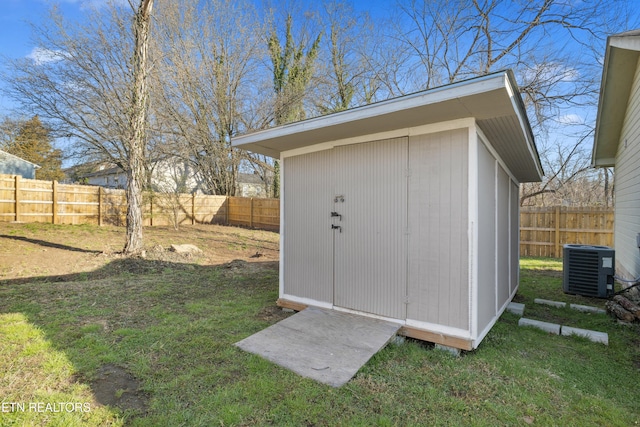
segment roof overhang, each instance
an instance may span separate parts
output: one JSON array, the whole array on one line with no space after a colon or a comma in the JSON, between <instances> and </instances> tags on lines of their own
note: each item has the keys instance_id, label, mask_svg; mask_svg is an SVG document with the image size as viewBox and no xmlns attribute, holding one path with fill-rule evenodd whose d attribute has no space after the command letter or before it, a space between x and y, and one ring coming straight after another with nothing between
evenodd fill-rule
<instances>
[{"instance_id":1,"label":"roof overhang","mask_svg":"<svg viewBox=\"0 0 640 427\"><path fill-rule=\"evenodd\" d=\"M610 36L607 41L599 99L592 158L592 165L598 167L610 167L615 165L615 160L632 85L640 54L640 29Z\"/></svg>"},{"instance_id":2,"label":"roof overhang","mask_svg":"<svg viewBox=\"0 0 640 427\"><path fill-rule=\"evenodd\" d=\"M492 74L385 101L252 133L232 138L233 146L277 158L282 152L328 142L465 118L473 118L519 182L541 181L543 173L534 139L520 94L511 70Z\"/></svg>"}]
</instances>

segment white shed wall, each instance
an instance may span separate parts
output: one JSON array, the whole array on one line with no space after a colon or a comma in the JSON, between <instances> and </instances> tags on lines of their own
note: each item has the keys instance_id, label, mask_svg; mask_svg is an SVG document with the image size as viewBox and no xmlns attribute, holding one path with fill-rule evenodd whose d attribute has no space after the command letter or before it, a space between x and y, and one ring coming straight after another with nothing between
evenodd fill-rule
<instances>
[{"instance_id":1,"label":"white shed wall","mask_svg":"<svg viewBox=\"0 0 640 427\"><path fill-rule=\"evenodd\" d=\"M479 332L494 319L493 318L496 314L497 297L496 288L496 186L496 160L489 151L482 143L478 143L478 257L477 261L478 265L478 311L477 316Z\"/></svg>"},{"instance_id":2,"label":"white shed wall","mask_svg":"<svg viewBox=\"0 0 640 427\"><path fill-rule=\"evenodd\" d=\"M614 235L616 255L617 274L626 276L630 279L640 276L640 260L639 251L636 241L636 236L640 231L640 168L637 167L640 163L640 60L636 67L636 72L630 95L615 162L615 231Z\"/></svg>"},{"instance_id":3,"label":"white shed wall","mask_svg":"<svg viewBox=\"0 0 640 427\"><path fill-rule=\"evenodd\" d=\"M469 323L468 221L468 128L424 135L412 136L409 142L408 219L409 228L408 295L407 318L413 320L467 330Z\"/></svg>"},{"instance_id":4,"label":"white shed wall","mask_svg":"<svg viewBox=\"0 0 640 427\"><path fill-rule=\"evenodd\" d=\"M391 318L406 319L407 242L407 138L396 138L385 140L337 147L333 151L334 155L333 164L334 194L341 197L332 209L342 216L341 220L334 218L333 224L342 227L340 231L326 232L333 233L335 253L334 266L334 305L345 308Z\"/></svg>"},{"instance_id":5,"label":"white shed wall","mask_svg":"<svg viewBox=\"0 0 640 427\"><path fill-rule=\"evenodd\" d=\"M510 299L510 283L511 279L510 272L511 253L510 248L510 234L511 230L509 225L510 209L510 178L498 162L496 162L497 173L496 177L497 185L496 191L497 203L496 221L497 239L496 261L497 265L497 290L496 313L498 313L503 304Z\"/></svg>"},{"instance_id":6,"label":"white shed wall","mask_svg":"<svg viewBox=\"0 0 640 427\"><path fill-rule=\"evenodd\" d=\"M510 240L511 244L510 251L510 276L511 280L510 285L510 293L512 297L516 292L519 286L519 267L520 245L520 214L519 185L515 182L511 180L510 191L510 206L511 214L509 219L510 225Z\"/></svg>"},{"instance_id":7,"label":"white shed wall","mask_svg":"<svg viewBox=\"0 0 640 427\"><path fill-rule=\"evenodd\" d=\"M282 228L282 255L283 269L281 297L289 297L295 300L309 300L333 305L333 236L330 230L331 224L330 213L332 209L333 191L331 173L331 165L332 151L328 150L303 155L285 158L283 162L283 174L285 178L283 188L283 211L286 227Z\"/></svg>"},{"instance_id":8,"label":"white shed wall","mask_svg":"<svg viewBox=\"0 0 640 427\"><path fill-rule=\"evenodd\" d=\"M495 322L517 290L519 277L519 212L518 185L493 150L483 142L485 138L478 135L478 178L477 182L478 200L478 297L477 330L480 340Z\"/></svg>"},{"instance_id":9,"label":"white shed wall","mask_svg":"<svg viewBox=\"0 0 640 427\"><path fill-rule=\"evenodd\" d=\"M518 284L519 217L518 184L479 129L469 123L470 127L434 131L429 133L410 132L409 137L338 145L319 151L296 153L283 157L283 204L281 297L287 300L336 308L388 318L404 320L408 326L473 340L475 347L489 330L514 294ZM331 224L342 226L342 233L331 230ZM336 196L344 196L344 201L335 203ZM331 218L332 210L343 216Z\"/></svg>"}]
</instances>

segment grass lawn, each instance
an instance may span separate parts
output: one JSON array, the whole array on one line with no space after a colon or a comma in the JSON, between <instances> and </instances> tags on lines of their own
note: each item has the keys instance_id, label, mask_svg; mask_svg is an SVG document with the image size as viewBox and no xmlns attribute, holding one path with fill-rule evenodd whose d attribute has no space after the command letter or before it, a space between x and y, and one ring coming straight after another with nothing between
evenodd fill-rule
<instances>
[{"instance_id":1,"label":"grass lawn","mask_svg":"<svg viewBox=\"0 0 640 427\"><path fill-rule=\"evenodd\" d=\"M359 426L430 425L534 425L627 426L640 424L640 326L620 325L610 317L533 304L536 297L603 307L605 301L565 295L561 286L562 262L549 259L522 259L521 285L515 300L526 304L525 317L609 333L609 347L580 338L552 336L536 329L517 327L518 317L505 312L478 349L456 358L427 344L411 340L382 349L347 385L337 389L305 379L235 347L234 343L286 317L275 305L278 291L278 268L270 251L277 251L277 234L226 227L144 229L154 246L146 259L125 259L105 253L124 240L124 230L69 226L0 225L0 426L44 425L59 426L130 425L134 426L331 425ZM206 252L195 258L178 258L161 249L173 242L196 244ZM44 247L52 260L72 254L75 258L61 258L71 271L63 274L62 265L30 266L28 260L41 255ZM18 252L25 256L10 266L2 255ZM266 254L259 258L250 258L253 253Z\"/></svg>"}]
</instances>

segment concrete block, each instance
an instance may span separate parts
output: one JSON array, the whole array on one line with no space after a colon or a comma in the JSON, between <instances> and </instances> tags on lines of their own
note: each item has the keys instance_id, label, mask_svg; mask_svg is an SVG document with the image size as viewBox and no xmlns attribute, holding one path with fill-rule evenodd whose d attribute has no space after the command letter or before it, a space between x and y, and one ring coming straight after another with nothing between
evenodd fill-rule
<instances>
[{"instance_id":1,"label":"concrete block","mask_svg":"<svg viewBox=\"0 0 640 427\"><path fill-rule=\"evenodd\" d=\"M531 326L545 331L554 334L559 335L560 333L561 326L557 324L540 321L526 318L520 318L518 325L521 326Z\"/></svg>"},{"instance_id":2,"label":"concrete block","mask_svg":"<svg viewBox=\"0 0 640 427\"><path fill-rule=\"evenodd\" d=\"M461 353L461 350L456 348L451 347L439 344L435 344L435 349L442 351L448 352L449 353L455 357L459 357Z\"/></svg>"},{"instance_id":3,"label":"concrete block","mask_svg":"<svg viewBox=\"0 0 640 427\"><path fill-rule=\"evenodd\" d=\"M523 316L525 307L525 304L510 302L507 307L506 310L514 314L519 316Z\"/></svg>"},{"instance_id":4,"label":"concrete block","mask_svg":"<svg viewBox=\"0 0 640 427\"><path fill-rule=\"evenodd\" d=\"M404 345L406 342L406 338L403 336L399 335L395 335L392 339L392 342L396 345L401 346L399 345Z\"/></svg>"},{"instance_id":5,"label":"concrete block","mask_svg":"<svg viewBox=\"0 0 640 427\"><path fill-rule=\"evenodd\" d=\"M594 342L602 343L608 346L608 334L604 332L601 332L583 329L566 326L562 326L561 331L561 336L567 336L576 335L585 337Z\"/></svg>"},{"instance_id":6,"label":"concrete block","mask_svg":"<svg viewBox=\"0 0 640 427\"><path fill-rule=\"evenodd\" d=\"M597 307L580 305L576 304L570 304L570 308L573 309L583 312L597 314L606 314L606 310Z\"/></svg>"},{"instance_id":7,"label":"concrete block","mask_svg":"<svg viewBox=\"0 0 640 427\"><path fill-rule=\"evenodd\" d=\"M566 307L566 303L564 302L553 301L544 299L540 299L538 298L534 300L535 303L545 305L561 308Z\"/></svg>"}]
</instances>

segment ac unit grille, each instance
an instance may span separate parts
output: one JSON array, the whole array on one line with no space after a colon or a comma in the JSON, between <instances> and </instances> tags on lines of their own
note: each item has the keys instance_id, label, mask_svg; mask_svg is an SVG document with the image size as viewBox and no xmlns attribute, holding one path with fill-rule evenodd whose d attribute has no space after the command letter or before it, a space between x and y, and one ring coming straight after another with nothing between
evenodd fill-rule
<instances>
[{"instance_id":1,"label":"ac unit grille","mask_svg":"<svg viewBox=\"0 0 640 427\"><path fill-rule=\"evenodd\" d=\"M598 246L574 245L564 245L564 279L563 288L566 293L576 294L585 296L605 298L613 292L613 264L614 251L608 247ZM608 261L604 262L605 257Z\"/></svg>"}]
</instances>

